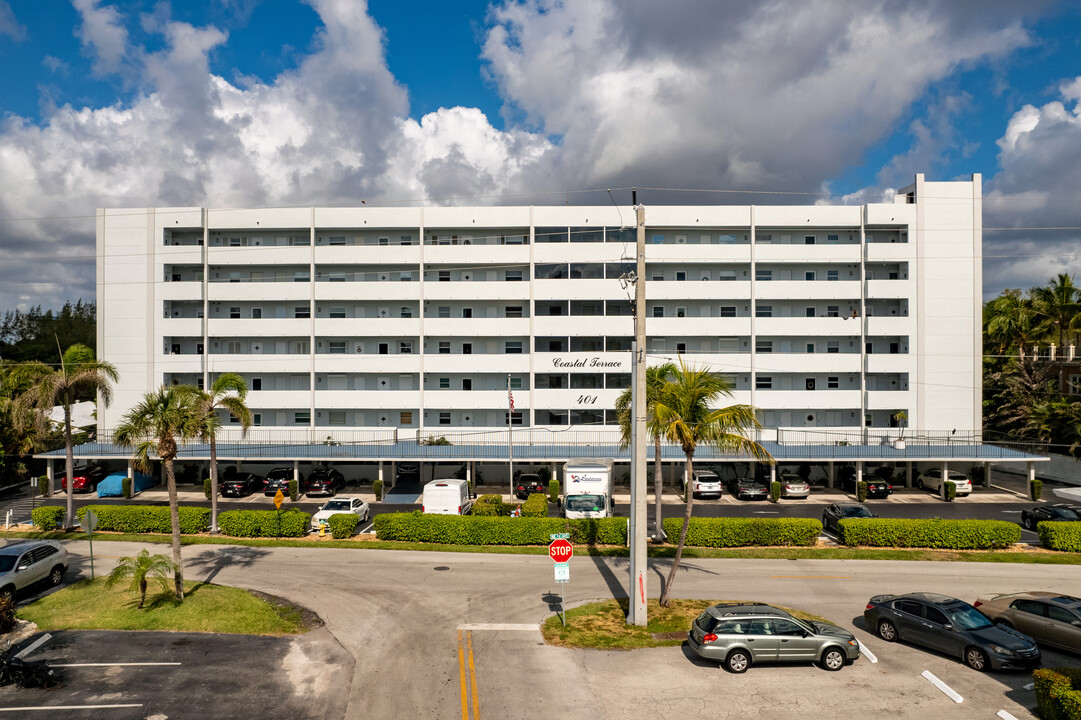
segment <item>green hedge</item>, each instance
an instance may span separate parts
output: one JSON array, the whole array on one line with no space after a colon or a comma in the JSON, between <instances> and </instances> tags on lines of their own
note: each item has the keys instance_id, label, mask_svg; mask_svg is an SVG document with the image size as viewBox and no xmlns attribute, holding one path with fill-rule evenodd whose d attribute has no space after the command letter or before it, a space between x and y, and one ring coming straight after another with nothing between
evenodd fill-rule
<instances>
[{"instance_id":1,"label":"green hedge","mask_svg":"<svg viewBox=\"0 0 1081 720\"><path fill-rule=\"evenodd\" d=\"M66 510L63 506L43 506L32 509L32 521L34 525L44 531L49 531L59 529L64 521Z\"/></svg>"},{"instance_id":2,"label":"green hedge","mask_svg":"<svg viewBox=\"0 0 1081 720\"><path fill-rule=\"evenodd\" d=\"M1081 668L1043 668L1033 671L1034 687L1037 701L1038 713L1042 720L1081 720Z\"/></svg>"},{"instance_id":3,"label":"green hedge","mask_svg":"<svg viewBox=\"0 0 1081 720\"><path fill-rule=\"evenodd\" d=\"M548 482L548 494L549 502L556 503L559 501L560 495L560 481L553 479Z\"/></svg>"},{"instance_id":4,"label":"green hedge","mask_svg":"<svg viewBox=\"0 0 1081 720\"><path fill-rule=\"evenodd\" d=\"M497 517L501 516L505 517L510 515L514 506L510 505L504 503L501 496L497 494L484 494L479 497L472 506L471 515L478 516Z\"/></svg>"},{"instance_id":5,"label":"green hedge","mask_svg":"<svg viewBox=\"0 0 1081 720\"><path fill-rule=\"evenodd\" d=\"M868 493L868 482L860 480L857 484L856 492L857 496L857 500L861 503L866 502Z\"/></svg>"},{"instance_id":6,"label":"green hedge","mask_svg":"<svg viewBox=\"0 0 1081 720\"><path fill-rule=\"evenodd\" d=\"M1043 481L1036 479L1032 479L1029 484L1029 489L1030 499L1034 502L1041 500L1042 493Z\"/></svg>"},{"instance_id":7,"label":"green hedge","mask_svg":"<svg viewBox=\"0 0 1081 720\"><path fill-rule=\"evenodd\" d=\"M839 521L839 541L845 545L881 547L907 547L953 549L995 549L1008 547L1020 541L1020 526L1014 523L996 520L890 519L877 518L873 519L848 519Z\"/></svg>"},{"instance_id":8,"label":"green hedge","mask_svg":"<svg viewBox=\"0 0 1081 720\"><path fill-rule=\"evenodd\" d=\"M172 533L169 506L131 505L89 505L78 509L76 514L81 521L88 509L92 509L98 519L97 530L130 533ZM180 506L179 511L180 533L185 534L194 534L204 532L209 524L210 510L206 508Z\"/></svg>"},{"instance_id":9,"label":"green hedge","mask_svg":"<svg viewBox=\"0 0 1081 720\"><path fill-rule=\"evenodd\" d=\"M781 483L778 481L771 481L769 485L769 500L774 503L778 503L781 496Z\"/></svg>"},{"instance_id":10,"label":"green hedge","mask_svg":"<svg viewBox=\"0 0 1081 720\"><path fill-rule=\"evenodd\" d=\"M333 539L346 539L352 537L360 519L356 514L352 512L346 513L337 513L330 516L327 521L330 528Z\"/></svg>"},{"instance_id":11,"label":"green hedge","mask_svg":"<svg viewBox=\"0 0 1081 720\"><path fill-rule=\"evenodd\" d=\"M548 499L546 495L541 493L531 493L521 507L521 512L523 517L529 517L546 518L548 514Z\"/></svg>"},{"instance_id":12,"label":"green hedge","mask_svg":"<svg viewBox=\"0 0 1081 720\"><path fill-rule=\"evenodd\" d=\"M549 545L551 534L569 532L571 543L579 544L626 545L627 521L623 518L612 518L577 520L526 517L514 518L439 515L416 512L410 513L380 514L373 519L378 540L466 545L506 545L510 546Z\"/></svg>"},{"instance_id":13,"label":"green hedge","mask_svg":"<svg viewBox=\"0 0 1081 720\"><path fill-rule=\"evenodd\" d=\"M1081 523L1067 522L1044 521L1037 524L1037 529L1041 543L1046 549L1071 552L1081 552Z\"/></svg>"},{"instance_id":14,"label":"green hedge","mask_svg":"<svg viewBox=\"0 0 1081 720\"><path fill-rule=\"evenodd\" d=\"M38 486L38 493L45 497L51 496L51 489L49 479L47 475L42 475L37 478Z\"/></svg>"},{"instance_id":15,"label":"green hedge","mask_svg":"<svg viewBox=\"0 0 1081 720\"><path fill-rule=\"evenodd\" d=\"M691 517L686 542L688 546L721 548L759 546L814 546L822 529L821 522L815 519L793 518L695 518ZM678 538L683 523L683 518L668 518L663 521L664 532L673 541Z\"/></svg>"},{"instance_id":16,"label":"green hedge","mask_svg":"<svg viewBox=\"0 0 1081 720\"><path fill-rule=\"evenodd\" d=\"M376 478L373 482L373 491L375 498L375 502L380 502L382 499L383 481Z\"/></svg>"},{"instance_id":17,"label":"green hedge","mask_svg":"<svg viewBox=\"0 0 1081 720\"><path fill-rule=\"evenodd\" d=\"M236 510L219 513L218 518L219 529L223 535L234 537L305 537L310 530L311 514L294 509L280 512L280 527L278 511L248 510Z\"/></svg>"}]
</instances>

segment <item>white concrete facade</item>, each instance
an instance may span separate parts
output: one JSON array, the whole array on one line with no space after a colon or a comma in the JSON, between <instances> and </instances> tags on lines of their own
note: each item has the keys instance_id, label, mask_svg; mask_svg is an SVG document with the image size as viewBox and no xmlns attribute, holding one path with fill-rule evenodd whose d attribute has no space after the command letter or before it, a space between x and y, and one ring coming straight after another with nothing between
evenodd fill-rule
<instances>
[{"instance_id":1,"label":"white concrete facade","mask_svg":"<svg viewBox=\"0 0 1081 720\"><path fill-rule=\"evenodd\" d=\"M514 394L516 428L614 430L614 400L630 384L631 294L617 278L634 267L633 209L629 207L531 207L206 209L202 208L99 209L97 217L98 354L122 375L111 408L99 408L99 426L107 433L142 395L164 383L208 384L217 373L234 370L248 379L250 404L263 431L306 431L311 438L365 430L427 435L506 428L508 380ZM850 206L647 206L646 325L650 363L677 358L727 374L735 385L733 400L760 407L767 440L785 427L823 436L844 432L898 433L895 414L906 411L910 430L971 437L981 427L981 182L927 182L921 174L890 203Z\"/></svg>"}]
</instances>

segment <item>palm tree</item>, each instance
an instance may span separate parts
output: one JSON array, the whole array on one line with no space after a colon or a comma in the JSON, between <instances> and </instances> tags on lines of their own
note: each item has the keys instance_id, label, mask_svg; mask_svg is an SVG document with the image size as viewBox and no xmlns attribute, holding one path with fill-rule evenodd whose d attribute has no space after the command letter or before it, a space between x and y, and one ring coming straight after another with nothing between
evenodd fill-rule
<instances>
[{"instance_id":1,"label":"palm tree","mask_svg":"<svg viewBox=\"0 0 1081 720\"><path fill-rule=\"evenodd\" d=\"M993 350L998 354L1010 353L1010 349L1028 345L1032 339L1037 319L1036 312L1030 297L1019 289L1006 289L1000 296L986 303L984 313L986 338L993 344Z\"/></svg>"},{"instance_id":2,"label":"palm tree","mask_svg":"<svg viewBox=\"0 0 1081 720\"><path fill-rule=\"evenodd\" d=\"M1068 336L1078 328L1079 312L1081 312L1081 289L1075 286L1072 275L1061 273L1046 286L1032 289L1033 304L1038 324L1036 328L1046 336L1057 337L1057 347L1061 352Z\"/></svg>"},{"instance_id":3,"label":"palm tree","mask_svg":"<svg viewBox=\"0 0 1081 720\"><path fill-rule=\"evenodd\" d=\"M220 375L213 382L209 392L196 389L192 390L198 408L203 417L199 433L203 440L209 442L210 450L211 504L211 516L210 527L212 533L217 531L217 519L218 479L216 445L216 438L221 426L221 420L217 412L219 408L224 409L239 421L244 436L252 423L252 414L244 401L248 391L245 380L237 373L228 372Z\"/></svg>"},{"instance_id":4,"label":"palm tree","mask_svg":"<svg viewBox=\"0 0 1081 720\"><path fill-rule=\"evenodd\" d=\"M96 360L93 349L81 344L74 344L61 354L59 367L55 368L38 361L25 362L16 368L16 381L27 383L28 389L17 398L15 418L18 423L26 416L23 410L32 409L38 411L32 415L40 431L47 427L47 415L55 405L62 405L64 413L63 430L66 454L65 463L67 486L66 527L74 525L73 502L73 485L74 461L71 414L71 407L81 393L95 392L106 407L112 400L112 384L120 379L116 368L110 363Z\"/></svg>"},{"instance_id":5,"label":"palm tree","mask_svg":"<svg viewBox=\"0 0 1081 720\"><path fill-rule=\"evenodd\" d=\"M194 439L200 432L203 415L190 388L179 386L162 386L157 391L146 394L141 402L128 411L114 432L114 441L120 448L133 449L132 462L134 467L144 472L150 472L150 453L154 452L162 463L167 484L170 508L175 589L176 598L182 602L184 596L178 503L174 469L174 460L178 454L179 444Z\"/></svg>"},{"instance_id":6,"label":"palm tree","mask_svg":"<svg viewBox=\"0 0 1081 720\"><path fill-rule=\"evenodd\" d=\"M728 453L737 453L772 462L772 458L765 449L742 434L748 429L760 427L753 407L748 405L734 405L716 409L710 405L723 396L730 396L732 385L726 378L707 369L689 369L680 355L678 368L663 388L654 408L657 423L666 440L680 445L685 455L685 472L687 478L693 478L693 459L698 444L704 443ZM685 514L672 567L659 602L662 607L668 607L671 591L681 558L693 509L693 492L687 492Z\"/></svg>"},{"instance_id":7,"label":"palm tree","mask_svg":"<svg viewBox=\"0 0 1081 720\"><path fill-rule=\"evenodd\" d=\"M150 555L147 550L143 549L134 557L129 556L120 558L117 565L109 575L105 584L110 587L130 577L131 581L129 592L140 591L139 609L143 609L148 586L148 579L154 579L160 582L163 591L168 592L168 575L174 571L174 563L165 556L160 554Z\"/></svg>"},{"instance_id":8,"label":"palm tree","mask_svg":"<svg viewBox=\"0 0 1081 720\"><path fill-rule=\"evenodd\" d=\"M656 420L655 411L656 402L669 378L676 373L677 367L672 361L646 368L646 413L647 431L653 439L655 453L654 466L655 519L656 533L655 537L659 543L664 539L662 508L663 481L661 451L661 440L662 430ZM627 448L630 444L634 419L631 412L631 404L633 388L627 388L618 398L615 405L621 430L620 447Z\"/></svg>"}]
</instances>

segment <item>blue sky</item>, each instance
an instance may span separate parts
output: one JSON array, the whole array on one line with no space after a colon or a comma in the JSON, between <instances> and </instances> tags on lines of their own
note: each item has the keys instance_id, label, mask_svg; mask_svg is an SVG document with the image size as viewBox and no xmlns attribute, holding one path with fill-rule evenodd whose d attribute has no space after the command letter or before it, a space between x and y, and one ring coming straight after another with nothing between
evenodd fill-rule
<instances>
[{"instance_id":1,"label":"blue sky","mask_svg":"<svg viewBox=\"0 0 1081 720\"><path fill-rule=\"evenodd\" d=\"M93 212L96 207L175 205L235 206L295 204L557 202L609 202L604 188L646 187L741 190L738 202L774 202L753 191L792 190L844 202L877 201L921 171L933 180L984 174L986 226L985 241L985 294L1046 282L1053 273L1081 268L1076 231L1042 229L1081 226L1081 8L1077 2L1009 2L1005 0L812 0L748 3L737 0L640 0L397 2L393 0L217 0L165 3L136 0L0 1L0 305L7 307L93 297ZM645 202L707 202L710 196L653 192Z\"/></svg>"}]
</instances>

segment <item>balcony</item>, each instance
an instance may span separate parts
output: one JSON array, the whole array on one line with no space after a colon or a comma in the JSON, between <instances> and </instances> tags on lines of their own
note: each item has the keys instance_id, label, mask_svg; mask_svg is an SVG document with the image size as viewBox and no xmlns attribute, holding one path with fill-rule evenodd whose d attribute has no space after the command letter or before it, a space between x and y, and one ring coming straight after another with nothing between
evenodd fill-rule
<instances>
[{"instance_id":1,"label":"balcony","mask_svg":"<svg viewBox=\"0 0 1081 720\"><path fill-rule=\"evenodd\" d=\"M490 373L528 373L530 366L530 356L525 354L428 354L424 356L424 366L425 372L454 374L459 373L469 374Z\"/></svg>"},{"instance_id":2,"label":"balcony","mask_svg":"<svg viewBox=\"0 0 1081 720\"><path fill-rule=\"evenodd\" d=\"M915 257L915 243L883 243L875 242L867 244L867 261L872 262L880 261L895 262L914 261Z\"/></svg>"},{"instance_id":3,"label":"balcony","mask_svg":"<svg viewBox=\"0 0 1081 720\"><path fill-rule=\"evenodd\" d=\"M861 246L856 242L846 244L759 244L755 246L754 254L757 262L762 263L767 262L800 263L804 264L832 262L859 263L861 259Z\"/></svg>"},{"instance_id":4,"label":"balcony","mask_svg":"<svg viewBox=\"0 0 1081 720\"><path fill-rule=\"evenodd\" d=\"M308 266L311 260L311 247L275 246L254 245L242 247L207 247L208 265L267 265L280 266L285 265Z\"/></svg>"},{"instance_id":5,"label":"balcony","mask_svg":"<svg viewBox=\"0 0 1081 720\"><path fill-rule=\"evenodd\" d=\"M751 255L749 244L646 244L646 257L648 262L661 262L672 261L686 263L749 263ZM633 261L635 256L633 247L629 251Z\"/></svg>"},{"instance_id":6,"label":"balcony","mask_svg":"<svg viewBox=\"0 0 1081 720\"><path fill-rule=\"evenodd\" d=\"M193 354L171 354L158 356L154 360L154 375L158 377L165 373L195 373L201 375L203 366L203 355Z\"/></svg>"},{"instance_id":7,"label":"balcony","mask_svg":"<svg viewBox=\"0 0 1081 720\"><path fill-rule=\"evenodd\" d=\"M861 330L859 318L843 317L763 317L755 318L755 333L760 336L800 336L859 337Z\"/></svg>"},{"instance_id":8,"label":"balcony","mask_svg":"<svg viewBox=\"0 0 1081 720\"><path fill-rule=\"evenodd\" d=\"M539 352L534 354L534 371L538 373L589 372L627 373L631 372L631 354L627 352L597 352L583 353L563 352L551 353Z\"/></svg>"},{"instance_id":9,"label":"balcony","mask_svg":"<svg viewBox=\"0 0 1081 720\"><path fill-rule=\"evenodd\" d=\"M420 337L420 320L416 318L385 317L387 318L315 318L315 335L319 337L378 337L382 336L405 337Z\"/></svg>"},{"instance_id":10,"label":"balcony","mask_svg":"<svg viewBox=\"0 0 1081 720\"><path fill-rule=\"evenodd\" d=\"M733 300L750 298L750 284L745 281L706 281L693 279L686 281L649 281L646 285L646 296L648 300L689 300L694 299L715 301L719 299L729 299ZM625 299L625 293L621 299Z\"/></svg>"},{"instance_id":11,"label":"balcony","mask_svg":"<svg viewBox=\"0 0 1081 720\"><path fill-rule=\"evenodd\" d=\"M631 336L633 332L633 318L628 316L544 316L535 316L533 320L534 335L541 337L580 336L588 337L611 336Z\"/></svg>"},{"instance_id":12,"label":"balcony","mask_svg":"<svg viewBox=\"0 0 1081 720\"><path fill-rule=\"evenodd\" d=\"M508 402L507 390L491 391L429 390L424 393L425 408L438 408L447 410L508 407ZM516 411L532 407L530 391L513 390Z\"/></svg>"},{"instance_id":13,"label":"balcony","mask_svg":"<svg viewBox=\"0 0 1081 720\"><path fill-rule=\"evenodd\" d=\"M208 284L208 297L211 302L242 301L309 301L311 293L311 282L216 282Z\"/></svg>"},{"instance_id":14,"label":"balcony","mask_svg":"<svg viewBox=\"0 0 1081 720\"><path fill-rule=\"evenodd\" d=\"M203 298L203 283L200 281L193 281L181 282L167 282L156 285L154 293L159 305L165 301L173 301L196 300L201 301Z\"/></svg>"},{"instance_id":15,"label":"balcony","mask_svg":"<svg viewBox=\"0 0 1081 720\"><path fill-rule=\"evenodd\" d=\"M416 281L384 281L380 282L373 281L369 282L315 282L315 301L350 300L378 300L385 301L410 300L417 300L420 293L419 286Z\"/></svg>"},{"instance_id":16,"label":"balcony","mask_svg":"<svg viewBox=\"0 0 1081 720\"><path fill-rule=\"evenodd\" d=\"M247 318L237 319L223 318L211 318L208 322L208 337L253 337L270 339L284 337L307 337L311 331L311 319L286 318L284 319L272 318L255 319Z\"/></svg>"},{"instance_id":17,"label":"balcony","mask_svg":"<svg viewBox=\"0 0 1081 720\"><path fill-rule=\"evenodd\" d=\"M824 374L859 373L861 357L859 353L834 354L826 353L761 353L754 356L755 369L759 375L788 373Z\"/></svg>"},{"instance_id":18,"label":"balcony","mask_svg":"<svg viewBox=\"0 0 1081 720\"><path fill-rule=\"evenodd\" d=\"M915 287L914 280L910 279L871 279L866 282L867 288L867 297L881 299L904 298L914 297L915 293Z\"/></svg>"},{"instance_id":19,"label":"balcony","mask_svg":"<svg viewBox=\"0 0 1081 720\"><path fill-rule=\"evenodd\" d=\"M914 374L916 369L916 354L871 354L866 356L867 373L899 373L906 372Z\"/></svg>"},{"instance_id":20,"label":"balcony","mask_svg":"<svg viewBox=\"0 0 1081 720\"><path fill-rule=\"evenodd\" d=\"M163 336L184 337L201 337L203 334L203 318L164 318L156 323L156 328L157 333Z\"/></svg>"},{"instance_id":21,"label":"balcony","mask_svg":"<svg viewBox=\"0 0 1081 720\"><path fill-rule=\"evenodd\" d=\"M158 261L166 264L175 265L203 265L203 246L199 245L167 245L158 248L155 254Z\"/></svg>"},{"instance_id":22,"label":"balcony","mask_svg":"<svg viewBox=\"0 0 1081 720\"><path fill-rule=\"evenodd\" d=\"M517 282L492 281L471 281L426 281L423 290L426 300L516 300L527 301L530 296L530 283L525 281ZM417 291L413 291L416 298Z\"/></svg>"},{"instance_id":23,"label":"balcony","mask_svg":"<svg viewBox=\"0 0 1081 720\"><path fill-rule=\"evenodd\" d=\"M314 369L316 373L380 373L384 374L413 373L420 373L421 361L421 354L376 354L364 353L362 354L315 354L314 359Z\"/></svg>"},{"instance_id":24,"label":"balcony","mask_svg":"<svg viewBox=\"0 0 1081 720\"><path fill-rule=\"evenodd\" d=\"M860 390L756 390L754 394L754 404L759 408L765 410L773 409L798 411L793 409L804 408L833 410L846 409L861 406Z\"/></svg>"},{"instance_id":25,"label":"balcony","mask_svg":"<svg viewBox=\"0 0 1081 720\"><path fill-rule=\"evenodd\" d=\"M470 336L477 337L528 337L530 318L425 318L424 323L425 336L432 337Z\"/></svg>"},{"instance_id":26,"label":"balcony","mask_svg":"<svg viewBox=\"0 0 1081 720\"><path fill-rule=\"evenodd\" d=\"M530 257L530 245L458 245L454 246L434 245L425 245L424 250L424 261L426 265L450 264L459 267L466 265L509 265L513 264L528 265Z\"/></svg>"},{"instance_id":27,"label":"balcony","mask_svg":"<svg viewBox=\"0 0 1081 720\"><path fill-rule=\"evenodd\" d=\"M869 390L867 393L867 410L892 410L910 408L916 403L913 390L898 390L894 391L882 390Z\"/></svg>"},{"instance_id":28,"label":"balcony","mask_svg":"<svg viewBox=\"0 0 1081 720\"><path fill-rule=\"evenodd\" d=\"M603 410L613 408L617 399L624 390L603 388L589 389L538 389L534 391L535 400L533 408L560 410L575 409ZM517 402L517 393L515 397Z\"/></svg>"},{"instance_id":29,"label":"balcony","mask_svg":"<svg viewBox=\"0 0 1081 720\"><path fill-rule=\"evenodd\" d=\"M748 335L750 331L750 318L686 317L647 317L646 322L646 330L649 335L670 338L675 338L693 336L729 336Z\"/></svg>"},{"instance_id":30,"label":"balcony","mask_svg":"<svg viewBox=\"0 0 1081 720\"><path fill-rule=\"evenodd\" d=\"M916 319L908 316L872 316L866 318L867 328L867 334L871 336L908 336L915 335L916 329Z\"/></svg>"},{"instance_id":31,"label":"balcony","mask_svg":"<svg viewBox=\"0 0 1081 720\"><path fill-rule=\"evenodd\" d=\"M315 393L315 407L322 409L399 409L417 408L420 404L420 394L419 390L349 391L338 391L320 390Z\"/></svg>"},{"instance_id":32,"label":"balcony","mask_svg":"<svg viewBox=\"0 0 1081 720\"><path fill-rule=\"evenodd\" d=\"M274 410L284 408L306 408L311 406L311 392L307 390L275 390L273 391L252 391L247 395L246 403L253 411L266 410Z\"/></svg>"},{"instance_id":33,"label":"balcony","mask_svg":"<svg viewBox=\"0 0 1081 720\"><path fill-rule=\"evenodd\" d=\"M584 263L588 262L601 263L613 262L618 259L620 245L611 243L538 243L534 245L534 262L539 264L562 263ZM632 263L635 256L633 246L627 251Z\"/></svg>"},{"instance_id":34,"label":"balcony","mask_svg":"<svg viewBox=\"0 0 1081 720\"><path fill-rule=\"evenodd\" d=\"M314 257L316 266L336 265L379 264L400 266L405 265L415 266L419 271L421 252L419 245L389 245L385 246L371 245L333 246L320 245L315 247Z\"/></svg>"},{"instance_id":35,"label":"balcony","mask_svg":"<svg viewBox=\"0 0 1081 720\"><path fill-rule=\"evenodd\" d=\"M760 281L755 284L755 297L762 300L772 299L783 300L836 300L860 297L861 289L859 280L821 281Z\"/></svg>"}]
</instances>

